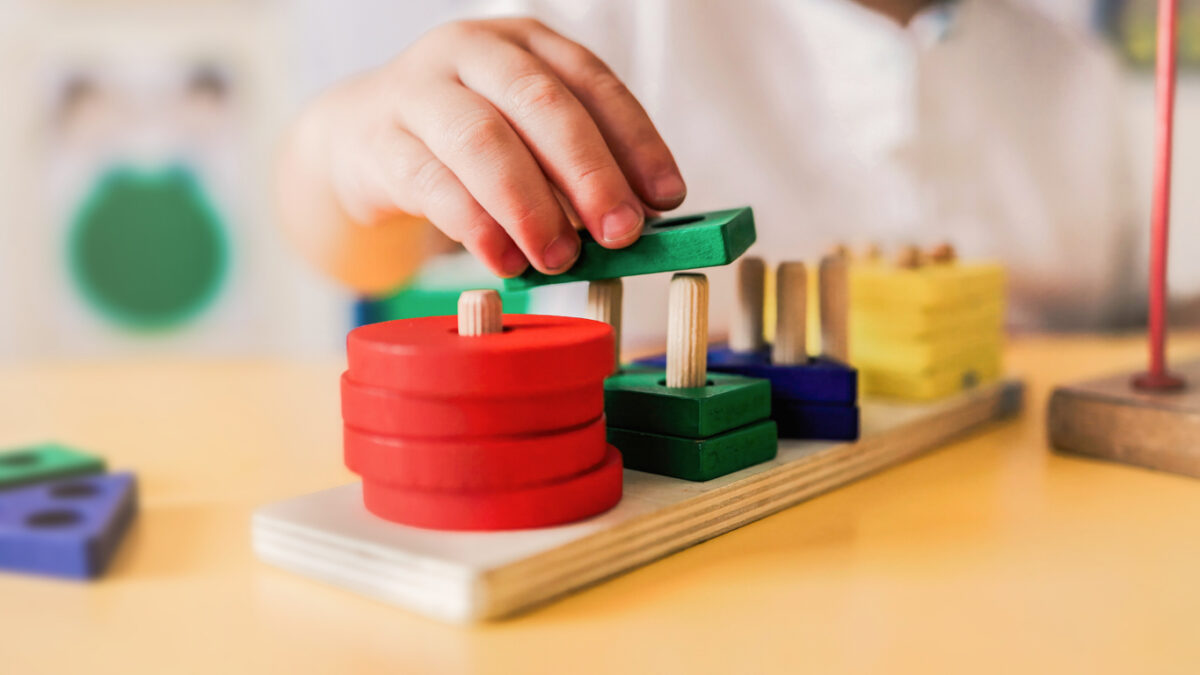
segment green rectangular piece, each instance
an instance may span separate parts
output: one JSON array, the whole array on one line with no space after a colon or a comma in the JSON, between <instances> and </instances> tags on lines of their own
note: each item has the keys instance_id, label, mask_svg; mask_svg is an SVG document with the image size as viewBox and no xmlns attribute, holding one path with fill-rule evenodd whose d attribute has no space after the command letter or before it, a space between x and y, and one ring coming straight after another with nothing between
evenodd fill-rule
<instances>
[{"instance_id":1,"label":"green rectangular piece","mask_svg":"<svg viewBox=\"0 0 1200 675\"><path fill-rule=\"evenodd\" d=\"M709 386L692 388L670 388L665 385L665 371L658 369L644 369L639 371L624 371L608 378L605 383L605 412L608 424L613 427L697 439L705 438L770 417L771 389L768 380L711 372L708 377Z\"/></svg>"},{"instance_id":2,"label":"green rectangular piece","mask_svg":"<svg viewBox=\"0 0 1200 675\"><path fill-rule=\"evenodd\" d=\"M692 439L609 427L607 433L608 442L622 452L625 468L694 481L707 481L774 458L778 448L776 423L766 420L741 427L705 439Z\"/></svg>"},{"instance_id":3,"label":"green rectangular piece","mask_svg":"<svg viewBox=\"0 0 1200 675\"><path fill-rule=\"evenodd\" d=\"M0 490L36 482L104 472L105 468L105 460L55 443L43 443L0 452Z\"/></svg>"},{"instance_id":4,"label":"green rectangular piece","mask_svg":"<svg viewBox=\"0 0 1200 675\"><path fill-rule=\"evenodd\" d=\"M756 234L751 207L734 209L647 221L641 236L634 244L622 249L606 249L585 232L581 232L582 247L578 260L568 271L557 275L545 275L531 268L518 277L504 280L504 289L513 290L552 284L622 277L725 265L734 261L754 243Z\"/></svg>"}]
</instances>

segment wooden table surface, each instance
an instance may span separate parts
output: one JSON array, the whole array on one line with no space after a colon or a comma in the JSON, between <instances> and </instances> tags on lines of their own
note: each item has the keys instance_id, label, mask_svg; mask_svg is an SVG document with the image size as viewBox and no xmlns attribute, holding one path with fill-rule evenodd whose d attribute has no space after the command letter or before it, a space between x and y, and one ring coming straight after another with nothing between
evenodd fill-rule
<instances>
[{"instance_id":1,"label":"wooden table surface","mask_svg":"<svg viewBox=\"0 0 1200 675\"><path fill-rule=\"evenodd\" d=\"M1008 368L1031 384L1025 414L930 454L507 622L472 628L447 626L268 567L252 558L249 542L249 515L259 504L350 481L340 462L336 363L150 363L73 366L0 365L0 446L51 437L105 454L114 469L134 469L141 478L144 510L106 579L93 585L0 574L0 670L6 673L347 672L619 673L640 672L1071 672L1104 673L1197 672L1200 655L1200 481L1052 454L1044 439L1044 406L1052 383L1134 366L1142 359L1142 344L1134 339L1023 338L1011 343ZM1200 354L1200 338L1186 337L1173 343L1177 355Z\"/></svg>"}]
</instances>

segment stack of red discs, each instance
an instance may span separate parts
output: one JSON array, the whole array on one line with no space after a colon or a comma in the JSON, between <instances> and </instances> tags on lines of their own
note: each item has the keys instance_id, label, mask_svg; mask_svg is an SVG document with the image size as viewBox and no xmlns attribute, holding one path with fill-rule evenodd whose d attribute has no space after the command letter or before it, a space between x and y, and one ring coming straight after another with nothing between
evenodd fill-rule
<instances>
[{"instance_id":1,"label":"stack of red discs","mask_svg":"<svg viewBox=\"0 0 1200 675\"><path fill-rule=\"evenodd\" d=\"M393 321L359 327L348 336L348 368L341 380L346 466L363 478L364 505L371 513L391 521L425 528L463 530L495 530L540 527L578 520L609 509L621 499L622 465L620 453L606 442L603 383L614 367L613 329L608 324L584 319L526 315L505 315L501 333L459 336L455 316Z\"/></svg>"}]
</instances>

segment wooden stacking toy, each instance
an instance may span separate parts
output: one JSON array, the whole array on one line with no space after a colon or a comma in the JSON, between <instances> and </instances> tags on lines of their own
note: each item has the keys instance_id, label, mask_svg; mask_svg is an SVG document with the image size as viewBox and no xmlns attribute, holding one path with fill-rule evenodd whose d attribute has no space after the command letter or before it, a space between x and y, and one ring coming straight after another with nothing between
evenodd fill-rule
<instances>
[{"instance_id":1,"label":"wooden stacking toy","mask_svg":"<svg viewBox=\"0 0 1200 675\"><path fill-rule=\"evenodd\" d=\"M882 258L855 261L851 268L850 331L853 363L859 370L864 394L923 400L943 397L997 379L1001 375L1005 273L997 263L966 263L958 261L954 247L944 243L926 251L910 245L899 250L891 262Z\"/></svg>"},{"instance_id":2,"label":"wooden stacking toy","mask_svg":"<svg viewBox=\"0 0 1200 675\"><path fill-rule=\"evenodd\" d=\"M707 353L707 366L712 371L768 380L771 391L771 417L777 424L779 437L801 439L852 440L859 437L860 417L857 401L857 372L845 362L848 341L846 335L846 266L843 254L833 254L823 259L819 268L818 287L820 302L822 355L810 358L807 348L807 269L802 262L783 262L776 270L776 323L774 344L767 344L764 335L765 264L759 258L746 258L739 264L735 307L728 346L716 346ZM644 365L663 364L663 356L638 361Z\"/></svg>"},{"instance_id":3,"label":"wooden stacking toy","mask_svg":"<svg viewBox=\"0 0 1200 675\"><path fill-rule=\"evenodd\" d=\"M363 504L374 514L391 521L426 528L460 530L495 530L540 527L578 520L609 509L621 498L622 462L620 453L606 442L603 383L614 367L613 331L608 325L586 319L525 315L503 315L497 292L468 290L460 298L458 316L409 319L358 327L348 337L348 368L342 378L346 465L363 478Z\"/></svg>"},{"instance_id":4,"label":"wooden stacking toy","mask_svg":"<svg viewBox=\"0 0 1200 675\"><path fill-rule=\"evenodd\" d=\"M1168 271L1172 181L1175 93L1177 75L1179 0L1159 0L1158 11L1156 74L1157 122L1150 232L1148 301L1147 362L1145 370L1127 372L1057 387L1051 396L1046 417L1050 442L1059 450L1200 478L1200 437L1197 433L1197 421L1200 417L1200 360L1170 365L1168 355L1169 313Z\"/></svg>"},{"instance_id":5,"label":"wooden stacking toy","mask_svg":"<svg viewBox=\"0 0 1200 675\"><path fill-rule=\"evenodd\" d=\"M605 407L609 422L608 441L622 450L629 468L696 481L708 480L774 458L777 448L776 425L770 421L770 385L764 380L726 374L709 374L706 367L708 282L702 274L675 274L670 286L666 370L650 368L634 369L614 375L606 382Z\"/></svg>"},{"instance_id":6,"label":"wooden stacking toy","mask_svg":"<svg viewBox=\"0 0 1200 675\"><path fill-rule=\"evenodd\" d=\"M670 284L667 355L658 366L618 365L623 275L690 269L730 261L754 238L749 208L660 221L649 228L654 240L609 253L585 245L580 263L567 272L588 282L589 320L503 315L493 294L463 296L460 318L414 319L359 328L349 336L349 367L342 382L347 462L364 480L273 503L254 512L253 548L259 558L286 570L431 617L458 622L506 617L638 567L915 456L979 424L1015 413L1020 407L1020 383L1007 382L930 406L874 405L863 442L820 443L778 439L777 425L826 423L858 414L855 370L806 348L805 303L804 290L825 282L823 352L841 357L852 346L835 303L846 301L844 251L808 279L801 264L780 266L776 339L769 339L766 274L762 261L746 261L740 271L742 300L730 346L708 350L708 279L697 273L676 274ZM767 379L716 371L739 360L769 374ZM596 514L594 518L560 528L478 532L555 525ZM533 273L517 285L542 283Z\"/></svg>"}]
</instances>

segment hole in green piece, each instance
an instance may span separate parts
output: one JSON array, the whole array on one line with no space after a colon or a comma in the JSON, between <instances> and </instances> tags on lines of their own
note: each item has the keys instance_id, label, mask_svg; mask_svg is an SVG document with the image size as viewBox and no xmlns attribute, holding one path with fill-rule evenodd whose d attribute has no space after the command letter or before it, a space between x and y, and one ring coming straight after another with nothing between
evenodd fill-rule
<instances>
[{"instance_id":1,"label":"hole in green piece","mask_svg":"<svg viewBox=\"0 0 1200 675\"><path fill-rule=\"evenodd\" d=\"M224 228L191 173L181 167L151 172L118 167L101 179L78 213L69 236L69 257L74 280L82 295L113 322L135 329L165 329L187 322L210 304L226 275L228 251Z\"/></svg>"},{"instance_id":2,"label":"hole in green piece","mask_svg":"<svg viewBox=\"0 0 1200 675\"><path fill-rule=\"evenodd\" d=\"M709 387L714 386L714 382L710 379L705 381L705 387ZM665 387L667 386L666 379L664 378L658 382L659 385Z\"/></svg>"},{"instance_id":3,"label":"hole in green piece","mask_svg":"<svg viewBox=\"0 0 1200 675\"><path fill-rule=\"evenodd\" d=\"M665 219L653 222L652 226L657 228L674 227L696 223L705 220L706 216L702 214L696 215Z\"/></svg>"},{"instance_id":4,"label":"hole in green piece","mask_svg":"<svg viewBox=\"0 0 1200 675\"><path fill-rule=\"evenodd\" d=\"M96 495L100 490L94 485L89 483L67 483L54 486L50 491L51 495L57 498L71 499L76 498L88 497Z\"/></svg>"},{"instance_id":5,"label":"hole in green piece","mask_svg":"<svg viewBox=\"0 0 1200 675\"><path fill-rule=\"evenodd\" d=\"M82 520L82 516L76 511L64 509L57 509L53 510L45 510L36 512L30 515L26 520L27 526L38 528L52 528L65 527L77 524Z\"/></svg>"},{"instance_id":6,"label":"hole in green piece","mask_svg":"<svg viewBox=\"0 0 1200 675\"><path fill-rule=\"evenodd\" d=\"M9 467L20 467L27 466L38 463L39 459L38 453L30 452L19 452L4 456L0 456L0 466Z\"/></svg>"}]
</instances>

